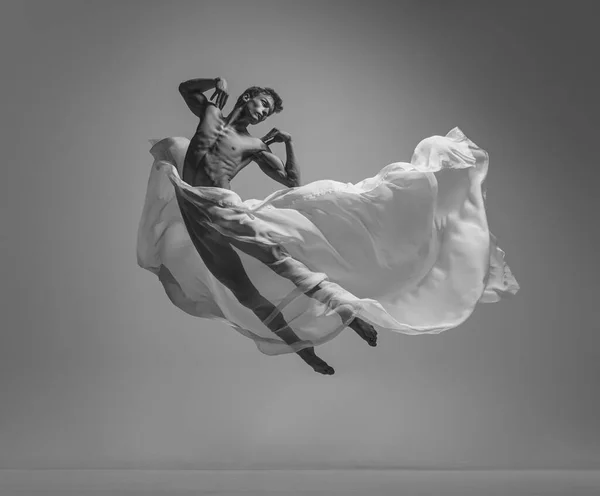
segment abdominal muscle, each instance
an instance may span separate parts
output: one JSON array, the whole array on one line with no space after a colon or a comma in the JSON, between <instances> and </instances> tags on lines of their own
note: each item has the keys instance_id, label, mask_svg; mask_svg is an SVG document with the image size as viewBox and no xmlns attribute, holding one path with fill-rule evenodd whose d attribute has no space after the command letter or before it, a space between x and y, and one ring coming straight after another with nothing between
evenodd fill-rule
<instances>
[{"instance_id":1,"label":"abdominal muscle","mask_svg":"<svg viewBox=\"0 0 600 496\"><path fill-rule=\"evenodd\" d=\"M206 186L230 189L230 182L242 168L246 166L251 160L252 152L258 150L257 145L258 140L249 136L240 135L233 129L225 125L223 119L214 119L214 122L204 122L199 125L196 133L189 144L184 163L183 174L183 180L192 186Z\"/></svg>"},{"instance_id":2,"label":"abdominal muscle","mask_svg":"<svg viewBox=\"0 0 600 496\"><path fill-rule=\"evenodd\" d=\"M187 153L184 165L183 174L183 180L192 186L201 186L216 187L230 189L230 181L237 173L237 169L236 165L224 160L217 154L206 151L203 153L194 153L193 150Z\"/></svg>"}]
</instances>

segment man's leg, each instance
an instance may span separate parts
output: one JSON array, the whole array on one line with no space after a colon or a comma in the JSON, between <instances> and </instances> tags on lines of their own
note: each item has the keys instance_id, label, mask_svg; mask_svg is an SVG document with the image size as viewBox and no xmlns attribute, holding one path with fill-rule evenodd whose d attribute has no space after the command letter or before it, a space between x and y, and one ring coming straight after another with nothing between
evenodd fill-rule
<instances>
[{"instance_id":1,"label":"man's leg","mask_svg":"<svg viewBox=\"0 0 600 496\"><path fill-rule=\"evenodd\" d=\"M364 340L371 346L374 347L377 345L377 332L372 325L357 317L356 317L347 325L354 331ZM322 289L321 284L319 284L312 289L306 292L305 294L310 297L314 297L314 294L318 291Z\"/></svg>"},{"instance_id":2,"label":"man's leg","mask_svg":"<svg viewBox=\"0 0 600 496\"><path fill-rule=\"evenodd\" d=\"M262 262L278 274L294 282L294 277L289 277L293 274L298 279L308 276L312 273L309 268L300 262L289 257L281 247L277 246L272 247L242 242L237 240L231 240L231 244ZM364 340L371 346L376 346L377 342L377 333L373 326L356 316L347 326L352 329ZM318 291L324 290L323 286L331 283L324 281L304 293L308 296L318 300L315 296Z\"/></svg>"},{"instance_id":3,"label":"man's leg","mask_svg":"<svg viewBox=\"0 0 600 496\"><path fill-rule=\"evenodd\" d=\"M248 277L239 256L229 244L226 239L215 233L207 231L203 237L199 239L192 238L199 253L210 272L224 285L231 290L241 304L253 311L262 322L266 322L267 327L288 344L292 345L300 341L299 337L295 334L276 307L261 294ZM300 357L317 372L326 375L334 374L334 369L316 355L312 346L296 352ZM275 312L275 317L268 322L267 318Z\"/></svg>"}]
</instances>

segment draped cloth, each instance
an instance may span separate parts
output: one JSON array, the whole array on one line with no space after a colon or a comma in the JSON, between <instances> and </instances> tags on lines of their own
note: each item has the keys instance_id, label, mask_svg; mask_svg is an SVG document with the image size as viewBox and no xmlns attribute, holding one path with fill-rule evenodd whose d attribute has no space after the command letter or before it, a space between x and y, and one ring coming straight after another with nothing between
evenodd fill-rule
<instances>
[{"instance_id":1,"label":"draped cloth","mask_svg":"<svg viewBox=\"0 0 600 496\"><path fill-rule=\"evenodd\" d=\"M253 199L243 201L234 191L213 187L192 187L181 179L183 162L189 141L185 137L151 141L153 161L138 235L137 254L138 265L156 274L172 303L190 315L221 321L253 340L261 352L272 356L326 343L340 333L355 316L373 325L377 330L411 334L436 334L462 324L472 313L477 303L494 302L517 292L519 288L487 223L483 185L488 169L488 154L467 138L457 127L444 136L432 136L418 143L410 162L391 163L374 176L354 184L322 179L303 186L277 191L263 200ZM191 239L199 233L211 233L236 251L253 286L280 312L301 341L290 347L264 324L275 315L261 321L252 309L241 304L231 291L211 273ZM260 253L278 253L278 263L264 263ZM303 293L318 286L311 298ZM182 212L187 215L187 227Z\"/></svg>"}]
</instances>

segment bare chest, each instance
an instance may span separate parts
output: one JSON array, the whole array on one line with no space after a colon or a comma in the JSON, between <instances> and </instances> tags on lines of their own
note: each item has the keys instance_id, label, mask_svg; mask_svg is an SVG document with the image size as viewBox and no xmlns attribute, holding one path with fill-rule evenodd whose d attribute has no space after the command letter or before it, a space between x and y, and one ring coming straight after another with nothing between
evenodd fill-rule
<instances>
[{"instance_id":1,"label":"bare chest","mask_svg":"<svg viewBox=\"0 0 600 496\"><path fill-rule=\"evenodd\" d=\"M203 119L190 143L186 159L186 165L195 171L195 182L201 182L205 184L219 185L223 188L242 169L251 161L254 154L262 148L262 140L239 132L230 126L219 116L209 115Z\"/></svg>"},{"instance_id":2,"label":"bare chest","mask_svg":"<svg viewBox=\"0 0 600 496\"><path fill-rule=\"evenodd\" d=\"M228 161L240 162L252 155L261 149L262 143L259 139L246 134L242 134L233 128L227 125L225 121L219 116L208 114L198 128L197 134L199 138L199 143L209 154L214 155Z\"/></svg>"}]
</instances>

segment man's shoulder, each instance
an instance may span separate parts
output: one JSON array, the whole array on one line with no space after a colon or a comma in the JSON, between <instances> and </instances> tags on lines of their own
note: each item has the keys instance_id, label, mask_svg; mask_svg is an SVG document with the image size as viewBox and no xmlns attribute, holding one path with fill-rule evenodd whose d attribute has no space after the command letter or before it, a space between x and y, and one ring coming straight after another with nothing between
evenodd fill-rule
<instances>
[{"instance_id":1,"label":"man's shoulder","mask_svg":"<svg viewBox=\"0 0 600 496\"><path fill-rule=\"evenodd\" d=\"M221 111L217 106L216 104L210 101L207 101L205 111L206 114L213 114L221 116L222 115Z\"/></svg>"},{"instance_id":2,"label":"man's shoulder","mask_svg":"<svg viewBox=\"0 0 600 496\"><path fill-rule=\"evenodd\" d=\"M199 126L215 126L221 123L223 119L223 115L218 107L214 103L208 102L200 118Z\"/></svg>"},{"instance_id":3,"label":"man's shoulder","mask_svg":"<svg viewBox=\"0 0 600 496\"><path fill-rule=\"evenodd\" d=\"M264 143L262 139L252 135L248 131L237 134L249 143L250 143L257 153L265 151L270 151L270 148Z\"/></svg>"},{"instance_id":4,"label":"man's shoulder","mask_svg":"<svg viewBox=\"0 0 600 496\"><path fill-rule=\"evenodd\" d=\"M252 154L253 158L259 160L264 157L264 153L267 152L271 152L270 148L259 138L253 138L256 142L256 148L254 149Z\"/></svg>"}]
</instances>

